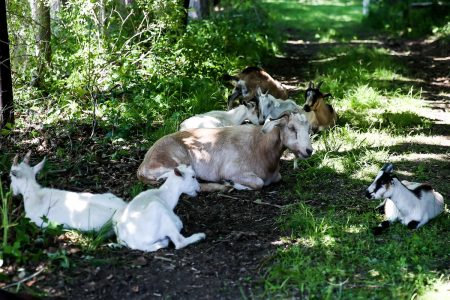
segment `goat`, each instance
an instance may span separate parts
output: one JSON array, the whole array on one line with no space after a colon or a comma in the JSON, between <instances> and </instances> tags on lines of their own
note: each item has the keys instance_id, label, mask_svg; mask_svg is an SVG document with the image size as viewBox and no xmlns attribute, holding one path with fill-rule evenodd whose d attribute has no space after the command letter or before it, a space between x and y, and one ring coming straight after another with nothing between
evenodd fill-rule
<instances>
[{"instance_id":1,"label":"goat","mask_svg":"<svg viewBox=\"0 0 450 300\"><path fill-rule=\"evenodd\" d=\"M244 125L229 127L210 129L203 128L180 131L161 138L149 149L137 172L138 178L144 182L155 183L158 177L181 164L191 165L199 179L216 183L223 180L233 182L233 187L237 189L260 189L264 186L280 181L279 164L280 158L285 149L289 148L295 155L301 158L308 158L313 152L309 135L309 125L305 116L301 114L287 113L276 120L266 122L263 126ZM201 184L201 191L225 190L225 185L212 184Z\"/></svg>"},{"instance_id":2,"label":"goat","mask_svg":"<svg viewBox=\"0 0 450 300\"><path fill-rule=\"evenodd\" d=\"M277 99L272 95L268 93L263 94L260 88L257 88L256 94L259 110L260 119L260 123L262 123L268 119L278 119L282 115L287 112L301 112L301 107L296 104L293 100L287 99L288 100Z\"/></svg>"},{"instance_id":3,"label":"goat","mask_svg":"<svg viewBox=\"0 0 450 300\"><path fill-rule=\"evenodd\" d=\"M443 196L434 190L429 184L413 183L405 181L400 182L393 173L393 165L390 163L384 165L377 175L374 181L366 190L366 197L370 199L386 199L376 208L384 211L386 220L381 223L376 227L373 228L373 233L377 235L389 227L389 225L397 220L411 229L416 229L422 226L442 212L444 208L444 203Z\"/></svg>"},{"instance_id":4,"label":"goat","mask_svg":"<svg viewBox=\"0 0 450 300\"><path fill-rule=\"evenodd\" d=\"M173 212L177 204L178 200L182 193L195 197L200 188L193 169L184 165L180 165L167 174L162 175L167 178L164 184L158 189L153 189L142 192L135 197L126 207L121 214L115 216L113 222L116 235L119 243L130 248L150 252L167 247L169 243L169 238L174 244L176 249L182 248L205 238L205 233L198 233L186 238L179 233L183 226L181 219Z\"/></svg>"},{"instance_id":5,"label":"goat","mask_svg":"<svg viewBox=\"0 0 450 300\"><path fill-rule=\"evenodd\" d=\"M264 69L255 66L246 68L237 76L232 76L226 75L225 78L232 81L234 89L228 100L228 110L230 110L236 98L244 98L240 101L244 100L249 101L255 98L256 94L256 90L259 86L263 92L267 92L277 98L282 99L288 99L288 93L286 89L282 84L271 77Z\"/></svg>"},{"instance_id":6,"label":"goat","mask_svg":"<svg viewBox=\"0 0 450 300\"><path fill-rule=\"evenodd\" d=\"M82 231L99 230L111 219L116 212L124 208L126 204L122 199L110 193L101 194L81 193L41 187L37 182L35 176L41 171L45 164L46 158L32 168L29 164L31 152L30 150L19 165L18 160L18 154L14 158L10 173L12 191L15 196L22 195L24 200L25 216L39 227L47 227L49 222L55 222L63 225L64 228L77 229Z\"/></svg>"},{"instance_id":7,"label":"goat","mask_svg":"<svg viewBox=\"0 0 450 300\"><path fill-rule=\"evenodd\" d=\"M212 111L202 114L196 115L187 119L180 124L180 130L195 128L216 128L220 127L233 126L242 124L244 120L248 120L255 125L259 125L259 111L255 104L250 102L251 103L246 103L228 111Z\"/></svg>"},{"instance_id":8,"label":"goat","mask_svg":"<svg viewBox=\"0 0 450 300\"><path fill-rule=\"evenodd\" d=\"M332 95L329 93L323 94L320 90L320 88L323 83L323 81L318 84L316 88L314 87L314 83L310 82L306 91L305 92L305 103L303 108L311 125L313 132L321 131L327 128L335 125L337 120L337 114L333 108L330 104L325 103L325 99Z\"/></svg>"}]
</instances>

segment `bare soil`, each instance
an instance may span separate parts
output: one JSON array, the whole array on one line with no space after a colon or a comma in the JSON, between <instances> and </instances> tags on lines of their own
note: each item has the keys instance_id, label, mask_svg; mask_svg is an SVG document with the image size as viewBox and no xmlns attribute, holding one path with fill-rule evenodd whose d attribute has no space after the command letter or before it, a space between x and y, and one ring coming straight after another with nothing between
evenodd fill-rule
<instances>
[{"instance_id":1,"label":"bare soil","mask_svg":"<svg viewBox=\"0 0 450 300\"><path fill-rule=\"evenodd\" d=\"M55 242L66 249L73 265L67 269L50 266L42 273L28 281L29 289L45 292L51 298L88 299L237 299L246 297L259 298L263 289L264 275L276 250L274 243L284 234L277 226L277 219L282 213L282 207L296 202L295 197L284 191L289 190L295 176L291 161L283 159L281 163L282 182L259 191L234 191L228 194L215 193L201 194L196 198L182 198L176 210L184 224L183 234L188 235L199 232L206 232L206 240L177 251L171 246L153 253L146 253L124 249L111 249L104 245L93 253L85 253L72 245L63 237ZM18 143L24 136L23 132L2 139L1 148L12 157L16 152L23 153L32 148L35 156L47 156L52 164L45 179L57 188L98 192L111 191L128 199L130 188L137 183L135 173L147 149L141 145L139 137L132 143L128 143L127 154L113 159L112 155L118 151L117 145L99 143L89 137L91 128L71 128L52 129L38 128L38 137L25 143ZM433 133L449 138L449 73L450 67L449 48L438 41L413 40L409 41L381 41L385 46L399 53L399 58L414 71L418 86L423 88L423 96L435 110L435 115L429 117L435 121ZM304 85L314 73L309 63L319 47L334 47L330 45L309 43L301 44L290 43L285 45L286 57L268 61L266 69L277 78L289 85ZM26 269L29 276L39 264L30 262ZM80 160L88 154L96 156L86 163ZM69 149L63 156L57 154L57 148ZM2 182L6 182L8 171L3 169ZM20 279L14 277L11 282L3 283L1 287ZM51 252L56 250L52 247L45 250ZM11 273L18 272L12 265ZM97 132L97 137L105 133Z\"/></svg>"}]
</instances>

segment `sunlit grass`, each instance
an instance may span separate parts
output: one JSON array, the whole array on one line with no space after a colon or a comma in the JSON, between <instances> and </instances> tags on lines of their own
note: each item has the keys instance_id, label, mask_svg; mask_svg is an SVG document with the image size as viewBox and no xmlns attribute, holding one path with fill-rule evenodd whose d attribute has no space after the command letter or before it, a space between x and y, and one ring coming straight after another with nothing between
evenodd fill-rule
<instances>
[{"instance_id":1,"label":"sunlit grass","mask_svg":"<svg viewBox=\"0 0 450 300\"><path fill-rule=\"evenodd\" d=\"M310 159L299 161L295 187L292 193L298 201L288 207L279 219L279 224L286 234L273 243L280 246L267 272L265 286L266 296L274 298L345 299L410 299L421 295L449 295L439 285L449 281L448 263L450 259L448 238L442 238L448 231L450 220L448 211L414 233L398 223L385 235L377 238L372 235L371 228L383 219L373 211L379 202L366 200L364 191L384 163L393 161L399 178L414 181L428 181L446 196L450 191L442 175L433 173L433 166L448 160L448 150L443 140L429 135L433 121L421 116L427 109L422 103L421 90L413 86L418 80L408 77L409 70L398 62L396 55L376 42L345 45L333 42L338 37L347 40L353 39L361 32L359 2L347 1L266 1L272 12L283 20L285 26L296 28L304 40L311 40L324 45L310 62L309 80L324 81L321 90L332 93L331 103L339 114L338 125L314 137L314 154ZM308 44L302 40L290 44ZM440 292L433 294L434 288Z\"/></svg>"},{"instance_id":2,"label":"sunlit grass","mask_svg":"<svg viewBox=\"0 0 450 300\"><path fill-rule=\"evenodd\" d=\"M362 18L361 11L362 7L360 1L287 1L265 0L263 2L269 13L281 26L280 31L287 27L298 30L305 39L312 39L323 42L337 40L349 40L357 37L360 34L354 30L358 25ZM302 15L301 22L298 16Z\"/></svg>"}]
</instances>

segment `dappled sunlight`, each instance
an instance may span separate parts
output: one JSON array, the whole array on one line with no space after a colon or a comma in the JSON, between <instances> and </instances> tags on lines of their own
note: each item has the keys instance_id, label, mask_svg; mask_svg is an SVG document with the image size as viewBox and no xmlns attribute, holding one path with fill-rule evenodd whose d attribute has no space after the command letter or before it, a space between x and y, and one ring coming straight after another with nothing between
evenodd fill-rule
<instances>
[{"instance_id":1,"label":"dappled sunlight","mask_svg":"<svg viewBox=\"0 0 450 300\"><path fill-rule=\"evenodd\" d=\"M448 277L446 278L443 276L433 282L430 286L426 288L425 292L417 297L418 300L430 300L445 299L449 299L450 297L450 280Z\"/></svg>"},{"instance_id":2,"label":"dappled sunlight","mask_svg":"<svg viewBox=\"0 0 450 300\"><path fill-rule=\"evenodd\" d=\"M431 160L444 162L444 163L448 162L450 158L450 154L445 154L425 153L404 153L406 154L391 155L390 158L393 162L406 162L404 161L415 162L426 161Z\"/></svg>"}]
</instances>

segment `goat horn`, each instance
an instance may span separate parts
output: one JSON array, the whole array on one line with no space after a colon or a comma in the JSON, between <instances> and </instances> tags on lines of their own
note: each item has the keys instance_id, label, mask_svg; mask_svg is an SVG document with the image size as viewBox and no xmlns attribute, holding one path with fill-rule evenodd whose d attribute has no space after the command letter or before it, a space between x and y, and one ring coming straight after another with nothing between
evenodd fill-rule
<instances>
[{"instance_id":1,"label":"goat horn","mask_svg":"<svg viewBox=\"0 0 450 300\"><path fill-rule=\"evenodd\" d=\"M311 81L310 80L308 87L309 88L314 88L314 83Z\"/></svg>"},{"instance_id":2,"label":"goat horn","mask_svg":"<svg viewBox=\"0 0 450 300\"><path fill-rule=\"evenodd\" d=\"M29 164L31 155L31 150L29 150L25 156L23 160L23 161L25 164Z\"/></svg>"},{"instance_id":3,"label":"goat horn","mask_svg":"<svg viewBox=\"0 0 450 300\"><path fill-rule=\"evenodd\" d=\"M319 82L319 84L317 85L317 89L321 90L320 89L320 88L323 83L323 81Z\"/></svg>"},{"instance_id":4,"label":"goat horn","mask_svg":"<svg viewBox=\"0 0 450 300\"><path fill-rule=\"evenodd\" d=\"M16 154L13 160L13 165L16 166L18 165L18 161L19 157L18 154Z\"/></svg>"}]
</instances>

